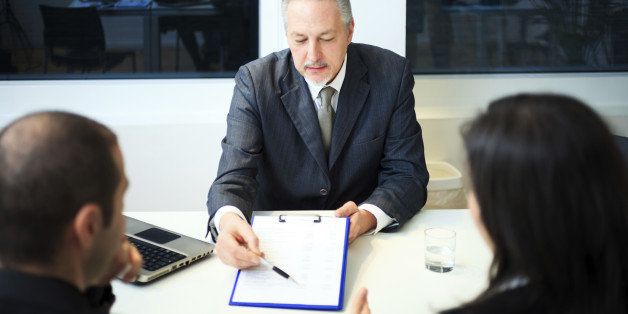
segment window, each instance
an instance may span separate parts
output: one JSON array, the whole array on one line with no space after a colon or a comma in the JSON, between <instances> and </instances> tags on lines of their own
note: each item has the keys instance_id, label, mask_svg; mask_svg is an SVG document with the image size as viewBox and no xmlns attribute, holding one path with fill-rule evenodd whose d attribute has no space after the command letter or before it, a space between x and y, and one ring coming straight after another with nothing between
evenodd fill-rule
<instances>
[{"instance_id":1,"label":"window","mask_svg":"<svg viewBox=\"0 0 628 314\"><path fill-rule=\"evenodd\" d=\"M628 0L407 0L406 54L413 64L413 71L418 74L437 73L499 73L628 71Z\"/></svg>"},{"instance_id":2,"label":"window","mask_svg":"<svg viewBox=\"0 0 628 314\"><path fill-rule=\"evenodd\" d=\"M3 79L128 78L217 77L232 77L241 65L258 57L258 0L42 0L36 1L0 0L0 74Z\"/></svg>"}]
</instances>

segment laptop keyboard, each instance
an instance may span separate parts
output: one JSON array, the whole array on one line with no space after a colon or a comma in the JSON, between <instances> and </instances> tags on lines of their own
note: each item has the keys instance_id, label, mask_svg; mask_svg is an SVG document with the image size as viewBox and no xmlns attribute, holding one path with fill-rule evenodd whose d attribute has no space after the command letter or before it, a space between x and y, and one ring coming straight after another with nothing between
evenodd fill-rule
<instances>
[{"instance_id":1,"label":"laptop keyboard","mask_svg":"<svg viewBox=\"0 0 628 314\"><path fill-rule=\"evenodd\" d=\"M129 241L138 249L143 258L143 268L149 271L153 271L185 258L185 255L180 254L176 252L163 248L141 240L132 237L128 237Z\"/></svg>"}]
</instances>

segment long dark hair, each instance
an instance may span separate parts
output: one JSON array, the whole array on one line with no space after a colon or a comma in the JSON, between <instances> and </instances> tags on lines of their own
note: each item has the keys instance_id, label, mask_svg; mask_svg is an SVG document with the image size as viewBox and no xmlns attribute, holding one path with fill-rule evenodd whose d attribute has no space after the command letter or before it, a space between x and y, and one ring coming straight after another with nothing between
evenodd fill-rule
<instances>
[{"instance_id":1,"label":"long dark hair","mask_svg":"<svg viewBox=\"0 0 628 314\"><path fill-rule=\"evenodd\" d=\"M494 245L494 259L491 267L489 288L475 302L485 300L514 278L526 278L537 291L536 298L543 298L552 311L563 313L627 313L628 254L628 170L608 128L599 116L581 101L565 96L546 94L521 94L493 101L485 111L463 129L463 141L466 149L472 187L480 208L480 217Z\"/></svg>"}]
</instances>

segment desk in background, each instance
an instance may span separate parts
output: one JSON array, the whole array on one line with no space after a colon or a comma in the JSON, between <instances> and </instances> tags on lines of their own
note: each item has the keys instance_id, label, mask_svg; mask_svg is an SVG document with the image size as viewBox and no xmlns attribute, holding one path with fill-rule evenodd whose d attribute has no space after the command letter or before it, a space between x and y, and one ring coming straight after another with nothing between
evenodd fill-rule
<instances>
[{"instance_id":1,"label":"desk in background","mask_svg":"<svg viewBox=\"0 0 628 314\"><path fill-rule=\"evenodd\" d=\"M369 290L369 303L373 313L433 313L472 299L487 287L487 275L492 256L473 223L468 210L423 210L396 233L380 233L374 236L362 236L349 246L343 312L348 312L352 300L360 287L366 286ZM117 300L112 309L112 313L264 313L314 313L307 311L228 306L229 299L237 271L232 267L224 265L213 253L209 258L146 286L137 286L115 281L113 285ZM437 226L453 229L457 232L456 265L452 272L442 274L429 271L424 266L424 228ZM203 211L181 211L177 212L128 212L124 214L200 239L204 240L207 213ZM268 212L260 214L279 214L282 212Z\"/></svg>"}]
</instances>

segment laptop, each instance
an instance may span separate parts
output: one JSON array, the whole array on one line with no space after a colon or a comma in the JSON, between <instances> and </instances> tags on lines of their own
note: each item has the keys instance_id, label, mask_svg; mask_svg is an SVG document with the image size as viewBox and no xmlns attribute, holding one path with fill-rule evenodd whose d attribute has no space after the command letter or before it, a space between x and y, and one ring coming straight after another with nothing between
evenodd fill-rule
<instances>
[{"instance_id":1,"label":"laptop","mask_svg":"<svg viewBox=\"0 0 628 314\"><path fill-rule=\"evenodd\" d=\"M138 220L125 215L126 223L126 229L125 233L132 244L136 247L143 257L144 263L136 282L138 284L146 284L162 276L189 265L208 256L213 251L214 245Z\"/></svg>"}]
</instances>

